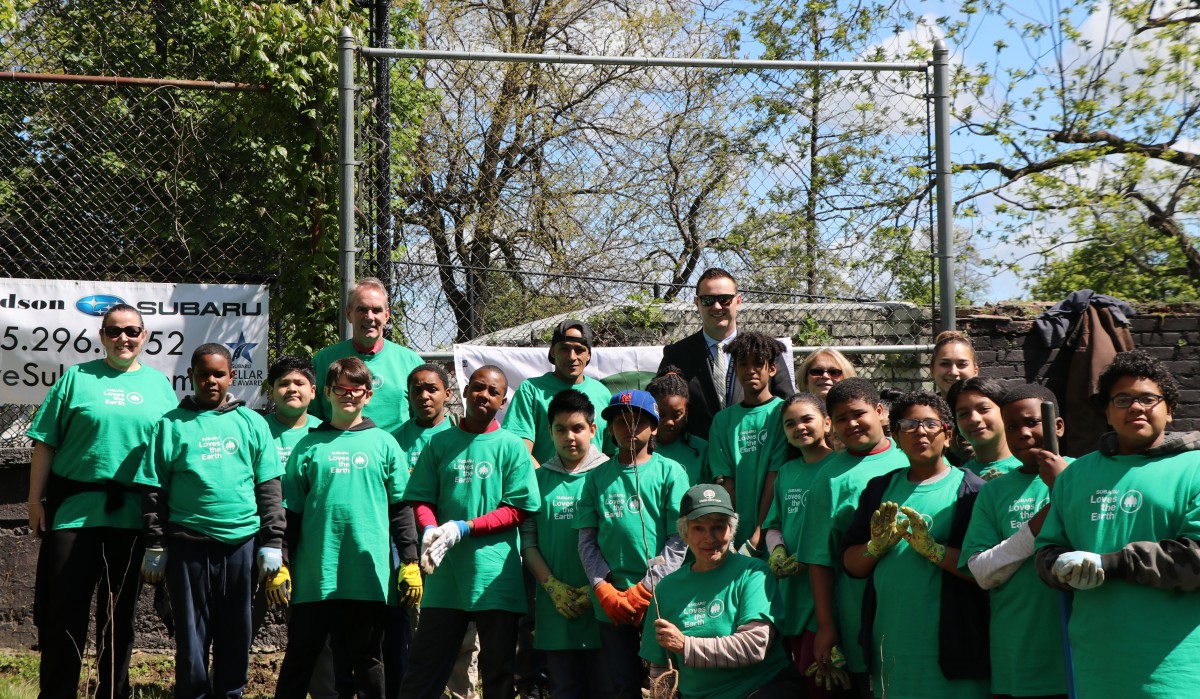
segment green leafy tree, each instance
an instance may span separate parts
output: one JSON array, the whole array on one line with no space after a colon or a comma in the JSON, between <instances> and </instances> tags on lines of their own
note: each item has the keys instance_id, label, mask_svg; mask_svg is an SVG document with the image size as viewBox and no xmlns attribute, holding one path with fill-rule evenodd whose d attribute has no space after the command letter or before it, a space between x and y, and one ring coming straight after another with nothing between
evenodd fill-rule
<instances>
[{"instance_id":1,"label":"green leafy tree","mask_svg":"<svg viewBox=\"0 0 1200 699\"><path fill-rule=\"evenodd\" d=\"M1200 80L1200 7L1194 2L1161 2L1154 0L1078 0L1057 6L1047 17L1025 11L1027 6L988 0L963 4L965 17L947 25L951 40L968 43L979 27L1002 22L1020 38L1016 45L997 40L991 62L961 66L954 80L959 91L955 101L961 131L970 134L982 155L959 165L959 171L975 175L969 194L959 200L961 215L997 215L993 239L1020 252L996 264L1022 270L1033 293L1055 297L1081 287L1137 300L1176 296L1195 299L1200 279L1200 145Z\"/></svg>"},{"instance_id":2,"label":"green leafy tree","mask_svg":"<svg viewBox=\"0 0 1200 699\"><path fill-rule=\"evenodd\" d=\"M305 354L334 338L338 313L336 200L337 196L336 49L339 28L349 25L361 40L367 28L362 12L349 2L233 2L225 0L164 0L136 5L88 0L66 3L23 0L0 25L0 52L9 67L20 71L235 82L259 87L242 92L14 84L0 84L0 197L6 211L0 224L0 262L6 274L202 282L243 281L273 277L272 314L286 351ZM395 4L393 26L405 28L418 7L412 1ZM407 123L420 123L419 105L412 107ZM409 37L399 32L394 41L402 46ZM416 91L405 80L395 90Z\"/></svg>"}]
</instances>

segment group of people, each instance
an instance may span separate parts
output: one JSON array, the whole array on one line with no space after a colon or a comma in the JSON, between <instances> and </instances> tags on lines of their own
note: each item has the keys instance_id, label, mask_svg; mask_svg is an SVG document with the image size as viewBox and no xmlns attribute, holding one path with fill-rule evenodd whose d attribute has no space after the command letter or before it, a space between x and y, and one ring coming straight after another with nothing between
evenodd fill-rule
<instances>
[{"instance_id":1,"label":"group of people","mask_svg":"<svg viewBox=\"0 0 1200 699\"><path fill-rule=\"evenodd\" d=\"M930 369L935 392L878 389L833 348L814 352L798 365L798 388L780 371L786 347L768 335L736 327L741 298L732 275L715 267L702 273L695 289L702 330L665 348L659 373L644 390L610 391L584 374L594 343L588 323L569 319L553 329L546 373L511 388L498 366L475 367L462 394L462 416L450 414L451 380L444 369L383 338L390 310L386 287L371 278L357 284L346 310L354 336L306 359L279 357L267 375L272 409L262 416L227 396L235 373L224 345L202 344L191 356L193 394L178 403L165 376L137 361L146 331L137 309L114 305L101 321L105 358L70 368L55 385L31 426L30 528L42 541L35 587L43 697L75 696L94 595L100 696L128 697L135 605L142 580L166 589L176 641L176 697L241 696L258 607L286 608L289 635L275 696L439 697L461 680L469 628L476 639L483 697L513 697L521 684L545 673L552 697L685 697L770 699L776 697L1190 697L1200 649L1200 491L1200 437L1166 431L1179 397L1179 383L1159 361L1139 351L1121 353L1101 375L1096 402L1111 428L1092 452L1073 461L1055 447L1066 428L1052 392L1037 384L1006 385L983 377L969 338L951 331L937 337Z\"/></svg>"}]
</instances>

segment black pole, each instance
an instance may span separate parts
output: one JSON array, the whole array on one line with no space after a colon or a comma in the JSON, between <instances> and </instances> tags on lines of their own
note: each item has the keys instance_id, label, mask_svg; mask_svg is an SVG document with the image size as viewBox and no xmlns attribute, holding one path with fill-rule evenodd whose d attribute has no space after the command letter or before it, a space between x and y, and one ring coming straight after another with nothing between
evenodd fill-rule
<instances>
[{"instance_id":1,"label":"black pole","mask_svg":"<svg viewBox=\"0 0 1200 699\"><path fill-rule=\"evenodd\" d=\"M376 142L374 177L375 217L375 264L377 275L389 289L393 291L393 268L391 261L393 246L393 226L391 204L391 142L390 86L391 68L391 58L379 57L374 60L374 82L375 94L373 119ZM390 48L389 0L375 0L372 11L373 47Z\"/></svg>"}]
</instances>

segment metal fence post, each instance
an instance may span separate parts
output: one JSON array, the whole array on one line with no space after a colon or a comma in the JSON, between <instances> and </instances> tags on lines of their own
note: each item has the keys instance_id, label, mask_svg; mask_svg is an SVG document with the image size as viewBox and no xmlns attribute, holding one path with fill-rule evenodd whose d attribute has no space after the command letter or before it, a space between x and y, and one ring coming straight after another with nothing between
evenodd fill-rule
<instances>
[{"instance_id":1,"label":"metal fence post","mask_svg":"<svg viewBox=\"0 0 1200 699\"><path fill-rule=\"evenodd\" d=\"M954 274L954 251L951 176L950 141L949 50L944 40L938 39L934 44L932 65L933 73L936 169L936 199L941 317L943 330L954 330L956 326L956 290Z\"/></svg>"},{"instance_id":2,"label":"metal fence post","mask_svg":"<svg viewBox=\"0 0 1200 699\"><path fill-rule=\"evenodd\" d=\"M341 289L339 314L339 328L341 337L348 340L351 336L350 321L342 311L348 306L355 281L355 241L354 218L355 186L354 99L354 62L355 40L349 27L343 27L339 33L338 50L339 82L338 92L339 106L339 208L338 216L340 240L339 260Z\"/></svg>"}]
</instances>

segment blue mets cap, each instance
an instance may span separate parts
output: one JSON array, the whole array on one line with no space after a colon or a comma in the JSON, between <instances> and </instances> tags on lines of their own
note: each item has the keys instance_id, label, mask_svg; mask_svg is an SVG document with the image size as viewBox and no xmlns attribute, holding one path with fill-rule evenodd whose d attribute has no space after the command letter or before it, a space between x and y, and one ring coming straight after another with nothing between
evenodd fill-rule
<instances>
[{"instance_id":1,"label":"blue mets cap","mask_svg":"<svg viewBox=\"0 0 1200 699\"><path fill-rule=\"evenodd\" d=\"M659 421L659 413L657 404L652 395L643 390L627 390L613 395L608 406L600 414L606 420L611 421L614 415L626 408L639 409L648 414L654 419L656 426Z\"/></svg>"}]
</instances>

